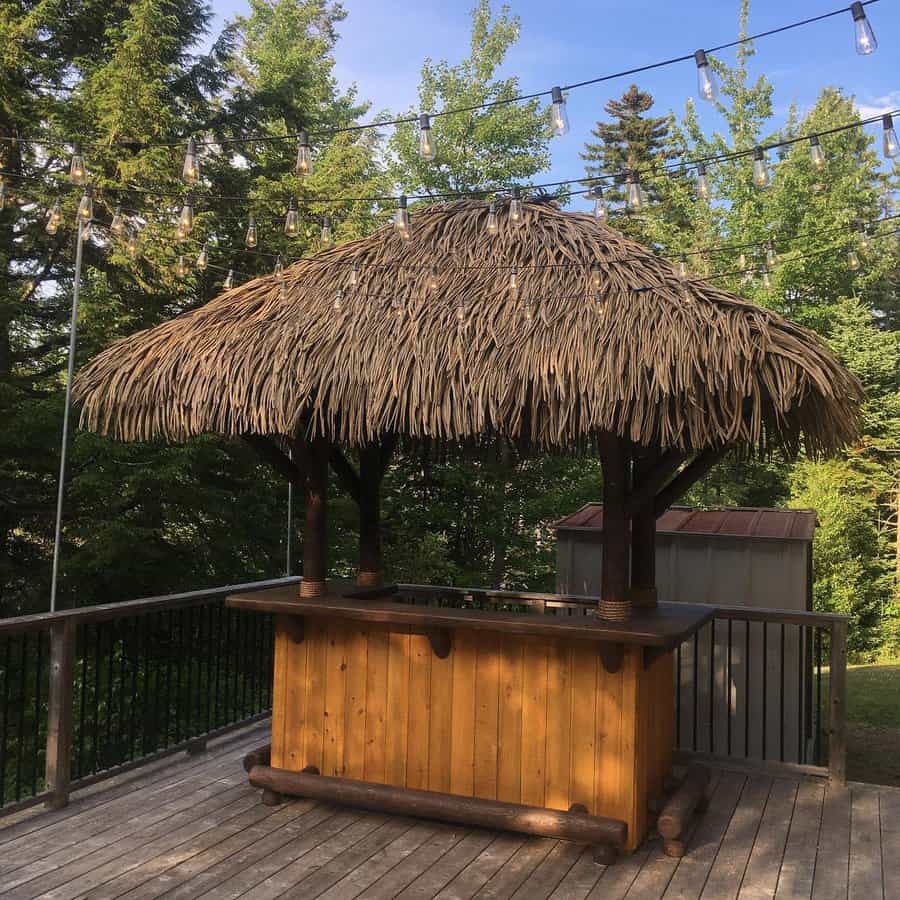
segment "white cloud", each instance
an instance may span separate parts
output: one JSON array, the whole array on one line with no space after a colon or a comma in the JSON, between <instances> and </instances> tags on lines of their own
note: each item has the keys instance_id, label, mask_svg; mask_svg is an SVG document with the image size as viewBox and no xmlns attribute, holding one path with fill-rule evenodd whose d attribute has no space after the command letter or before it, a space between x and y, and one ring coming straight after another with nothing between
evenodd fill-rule
<instances>
[{"instance_id":1,"label":"white cloud","mask_svg":"<svg viewBox=\"0 0 900 900\"><path fill-rule=\"evenodd\" d=\"M872 98L867 102L857 102L857 107L861 117L866 118L882 115L900 107L900 91L893 91L888 94Z\"/></svg>"}]
</instances>

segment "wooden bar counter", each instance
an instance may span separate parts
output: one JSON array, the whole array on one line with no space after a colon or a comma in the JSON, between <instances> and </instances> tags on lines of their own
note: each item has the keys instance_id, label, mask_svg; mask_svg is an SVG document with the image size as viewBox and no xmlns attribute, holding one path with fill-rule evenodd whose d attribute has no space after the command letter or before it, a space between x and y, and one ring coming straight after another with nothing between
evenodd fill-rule
<instances>
[{"instance_id":1,"label":"wooden bar counter","mask_svg":"<svg viewBox=\"0 0 900 900\"><path fill-rule=\"evenodd\" d=\"M298 600L296 586L227 598L229 606L275 614L276 634L271 753L271 769L299 772L312 767L322 775L561 811L574 810L626 823L624 849L633 850L645 836L650 806L662 800L664 780L670 775L674 733L673 649L712 618L711 608L669 603L639 611L626 623L608 622L591 615L557 615L430 607L391 601L389 594L352 595L337 588L315 600Z\"/></svg>"}]
</instances>

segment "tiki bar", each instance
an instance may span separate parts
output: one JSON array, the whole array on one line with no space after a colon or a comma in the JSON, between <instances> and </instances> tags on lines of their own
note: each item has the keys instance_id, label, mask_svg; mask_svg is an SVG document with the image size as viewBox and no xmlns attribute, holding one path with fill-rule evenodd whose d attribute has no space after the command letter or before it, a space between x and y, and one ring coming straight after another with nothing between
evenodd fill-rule
<instances>
[{"instance_id":1,"label":"tiki bar","mask_svg":"<svg viewBox=\"0 0 900 900\"><path fill-rule=\"evenodd\" d=\"M391 226L225 292L204 306L113 345L85 366L75 385L83 427L129 441L161 438L178 441L209 432L248 442L305 497L301 586L231 596L230 606L275 615L276 633L271 743L248 756L249 779L269 805L290 794L368 809L586 842L602 863L633 850L655 826L673 855L683 852L684 834L702 813L707 771L697 764L675 778L672 756L675 707L673 651L712 618L712 607L656 601L655 520L728 453L824 456L854 439L861 387L811 332L704 281L680 277L673 264L587 214L566 212L546 198L521 201L515 196L495 206L469 199L411 209L406 229ZM603 474L602 588L598 599L393 584L381 548L380 490L392 454L423 444L459 446L476 455L503 441L529 453L598 455ZM358 571L354 582L330 577L327 531L329 481L354 499L359 515Z\"/></svg>"}]
</instances>

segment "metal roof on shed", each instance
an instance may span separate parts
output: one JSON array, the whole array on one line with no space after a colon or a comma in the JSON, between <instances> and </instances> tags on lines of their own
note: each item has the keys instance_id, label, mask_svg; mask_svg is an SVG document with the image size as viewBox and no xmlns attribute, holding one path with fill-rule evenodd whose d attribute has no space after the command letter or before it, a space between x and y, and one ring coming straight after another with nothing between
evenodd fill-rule
<instances>
[{"instance_id":1,"label":"metal roof on shed","mask_svg":"<svg viewBox=\"0 0 900 900\"><path fill-rule=\"evenodd\" d=\"M726 508L706 510L675 506L667 510L657 521L657 534L686 534L788 540L812 541L816 526L816 514L814 510L802 509L742 508ZM560 531L602 530L603 508L601 503L588 503L575 513L556 522L553 527Z\"/></svg>"}]
</instances>

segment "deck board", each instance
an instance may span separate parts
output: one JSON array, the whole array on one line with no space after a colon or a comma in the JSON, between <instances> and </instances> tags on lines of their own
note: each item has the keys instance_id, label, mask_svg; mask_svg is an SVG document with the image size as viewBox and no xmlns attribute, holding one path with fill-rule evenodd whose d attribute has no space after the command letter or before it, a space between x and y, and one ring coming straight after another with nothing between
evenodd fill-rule
<instances>
[{"instance_id":1,"label":"deck board","mask_svg":"<svg viewBox=\"0 0 900 900\"><path fill-rule=\"evenodd\" d=\"M243 753L265 741L266 727L258 725L211 743L207 754L172 756L76 792L69 807L59 811L25 810L0 819L0 895L6 900L105 898L124 900L215 900L285 898L344 900L511 898L518 900L616 900L696 900L702 898L841 900L900 900L900 790L853 783L842 789L812 777L715 769L710 784L710 803L680 861L664 856L659 838L652 836L634 853L607 867L594 863L592 848L564 842L371 813L303 800L291 800L277 807L263 807L240 766Z\"/></svg>"}]
</instances>

